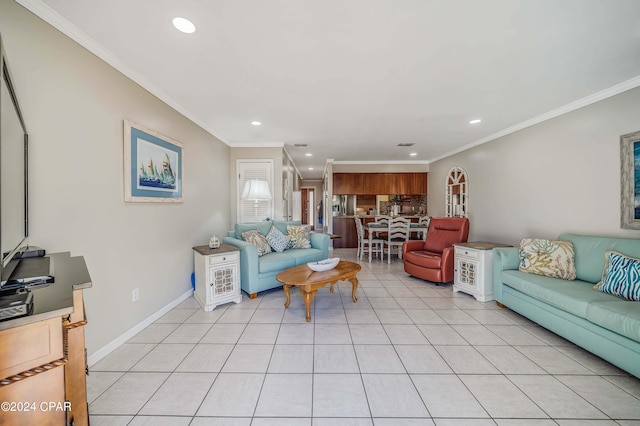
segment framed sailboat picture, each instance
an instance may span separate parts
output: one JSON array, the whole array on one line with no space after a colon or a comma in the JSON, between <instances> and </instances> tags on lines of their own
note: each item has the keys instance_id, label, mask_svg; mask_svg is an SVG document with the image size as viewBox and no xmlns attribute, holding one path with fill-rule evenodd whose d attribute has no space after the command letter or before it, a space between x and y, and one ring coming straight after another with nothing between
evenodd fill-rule
<instances>
[{"instance_id":1,"label":"framed sailboat picture","mask_svg":"<svg viewBox=\"0 0 640 426\"><path fill-rule=\"evenodd\" d=\"M125 202L182 202L183 173L183 147L181 143L152 130L147 129L128 120L124 120L124 176Z\"/></svg>"},{"instance_id":2,"label":"framed sailboat picture","mask_svg":"<svg viewBox=\"0 0 640 426\"><path fill-rule=\"evenodd\" d=\"M620 136L621 172L621 228L626 229L640 229L640 131L631 133Z\"/></svg>"}]
</instances>

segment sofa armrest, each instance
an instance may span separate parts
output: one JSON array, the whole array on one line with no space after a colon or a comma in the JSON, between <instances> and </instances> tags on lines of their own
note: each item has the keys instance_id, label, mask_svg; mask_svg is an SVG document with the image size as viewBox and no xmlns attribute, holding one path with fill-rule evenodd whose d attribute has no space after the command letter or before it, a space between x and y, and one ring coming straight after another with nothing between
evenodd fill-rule
<instances>
[{"instance_id":1,"label":"sofa armrest","mask_svg":"<svg viewBox=\"0 0 640 426\"><path fill-rule=\"evenodd\" d=\"M258 278L259 268L257 247L247 242L231 237L224 237L223 242L234 246L240 249L240 270L241 286L243 290L249 294L255 293L258 291L251 288L252 283L258 283Z\"/></svg>"},{"instance_id":2,"label":"sofa armrest","mask_svg":"<svg viewBox=\"0 0 640 426\"><path fill-rule=\"evenodd\" d=\"M310 240L312 248L320 249L323 253L323 258L325 259L329 257L329 245L330 239L329 235L320 233L312 232L310 235Z\"/></svg>"},{"instance_id":3,"label":"sofa armrest","mask_svg":"<svg viewBox=\"0 0 640 426\"><path fill-rule=\"evenodd\" d=\"M493 296L496 301L502 302L502 289L503 285L502 280L502 271L507 270L518 270L519 266L519 248L515 247L507 247L503 248L493 248Z\"/></svg>"}]
</instances>

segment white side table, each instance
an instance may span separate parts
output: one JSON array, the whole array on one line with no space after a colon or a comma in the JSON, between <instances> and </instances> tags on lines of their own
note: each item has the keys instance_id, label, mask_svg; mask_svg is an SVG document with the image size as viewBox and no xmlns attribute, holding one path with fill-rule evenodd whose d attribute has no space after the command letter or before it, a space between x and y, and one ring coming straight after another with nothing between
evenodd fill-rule
<instances>
[{"instance_id":1,"label":"white side table","mask_svg":"<svg viewBox=\"0 0 640 426\"><path fill-rule=\"evenodd\" d=\"M212 249L207 246L201 246L193 247L194 253L195 287L194 296L205 311L210 311L219 305L231 302L240 303L242 300L239 271L240 265L240 250L228 244L221 244L219 248Z\"/></svg>"},{"instance_id":2,"label":"white side table","mask_svg":"<svg viewBox=\"0 0 640 426\"><path fill-rule=\"evenodd\" d=\"M469 242L465 243L454 243L454 250L455 256L454 265L454 279L453 292L464 292L474 296L479 301L484 302L493 300L492 275L492 249L496 247L510 247L506 245L488 242Z\"/></svg>"}]
</instances>

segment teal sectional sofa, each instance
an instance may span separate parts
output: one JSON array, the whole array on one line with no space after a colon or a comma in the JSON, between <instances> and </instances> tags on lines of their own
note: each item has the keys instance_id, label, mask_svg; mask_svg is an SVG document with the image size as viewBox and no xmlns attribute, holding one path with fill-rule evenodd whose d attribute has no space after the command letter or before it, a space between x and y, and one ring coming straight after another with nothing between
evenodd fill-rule
<instances>
[{"instance_id":1,"label":"teal sectional sofa","mask_svg":"<svg viewBox=\"0 0 640 426\"><path fill-rule=\"evenodd\" d=\"M259 292L282 286L282 284L276 280L275 276L283 270L309 262L327 259L330 239L329 235L312 232L310 236L311 248L301 249L291 249L280 252L271 252L259 257L256 247L242 239L242 233L251 230L258 230L261 234L266 236L273 225L285 235L287 231L287 225L301 225L300 221L264 221L266 222L236 224L234 231L228 231L228 236L223 238L223 242L240 248L240 265L241 287L251 298L255 298Z\"/></svg>"},{"instance_id":2,"label":"teal sectional sofa","mask_svg":"<svg viewBox=\"0 0 640 426\"><path fill-rule=\"evenodd\" d=\"M613 238L567 234L561 234L557 239L573 241L575 254L576 280L572 281L532 274L519 271L519 248L496 248L493 254L493 293L496 301L602 358L640 378L640 302L628 301L593 289L594 285L601 280L605 261L605 251L612 250L640 259L640 239Z\"/></svg>"}]
</instances>

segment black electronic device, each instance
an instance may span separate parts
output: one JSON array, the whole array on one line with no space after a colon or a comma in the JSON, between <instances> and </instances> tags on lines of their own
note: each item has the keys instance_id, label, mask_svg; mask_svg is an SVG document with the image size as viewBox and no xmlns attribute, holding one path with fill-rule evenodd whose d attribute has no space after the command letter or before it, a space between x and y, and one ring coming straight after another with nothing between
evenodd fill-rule
<instances>
[{"instance_id":1,"label":"black electronic device","mask_svg":"<svg viewBox=\"0 0 640 426\"><path fill-rule=\"evenodd\" d=\"M27 246L27 248L22 251L20 255L21 260L22 259L36 257L44 257L46 254L46 250L40 247L36 246Z\"/></svg>"},{"instance_id":2,"label":"black electronic device","mask_svg":"<svg viewBox=\"0 0 640 426\"><path fill-rule=\"evenodd\" d=\"M18 101L17 92L13 83L3 44L0 39L0 71L2 75L0 81L0 251L3 255L0 261L0 290L6 290L5 285L10 279L21 262L23 254L28 245L28 134Z\"/></svg>"},{"instance_id":3,"label":"black electronic device","mask_svg":"<svg viewBox=\"0 0 640 426\"><path fill-rule=\"evenodd\" d=\"M47 285L51 284L55 282L53 271L53 263L50 257L31 257L22 259L11 275L2 286L2 290L25 288Z\"/></svg>"},{"instance_id":4,"label":"black electronic device","mask_svg":"<svg viewBox=\"0 0 640 426\"><path fill-rule=\"evenodd\" d=\"M14 318L31 314L33 311L33 292L26 290L22 290L7 294L6 292L0 295L0 321Z\"/></svg>"}]
</instances>

